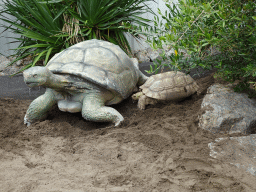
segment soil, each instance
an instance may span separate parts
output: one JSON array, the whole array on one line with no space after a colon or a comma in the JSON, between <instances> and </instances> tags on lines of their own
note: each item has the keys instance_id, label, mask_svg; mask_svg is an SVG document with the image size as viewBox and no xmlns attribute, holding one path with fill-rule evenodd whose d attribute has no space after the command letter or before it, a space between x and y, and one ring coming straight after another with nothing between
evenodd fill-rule
<instances>
[{"instance_id":1,"label":"soil","mask_svg":"<svg viewBox=\"0 0 256 192\"><path fill-rule=\"evenodd\" d=\"M130 98L113 107L121 113L127 121L124 125L116 128L112 124L89 122L83 119L80 113L74 114L62 112L55 107L51 110L47 119L27 127L22 122L31 100L16 100L8 98L0 98L0 105L0 191L5 192L117 192L125 191L134 192L190 192L194 191L213 192L251 192L256 191L256 177L230 164L226 161L215 159L209 156L208 144L223 135L213 134L198 127L196 118L199 113L204 113L199 110L206 88L215 83L227 83L220 80L215 80L212 75L196 80L204 91L201 96L194 95L181 102L171 102L148 106L145 111L139 110L134 102Z\"/></svg>"}]
</instances>

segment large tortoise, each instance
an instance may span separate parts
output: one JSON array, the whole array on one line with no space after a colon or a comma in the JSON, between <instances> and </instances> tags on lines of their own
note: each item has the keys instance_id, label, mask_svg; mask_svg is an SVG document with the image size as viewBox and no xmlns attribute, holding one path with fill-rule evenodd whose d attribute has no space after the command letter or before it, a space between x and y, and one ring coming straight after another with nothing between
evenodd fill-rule
<instances>
[{"instance_id":1,"label":"large tortoise","mask_svg":"<svg viewBox=\"0 0 256 192\"><path fill-rule=\"evenodd\" d=\"M136 58L130 59L120 47L109 42L100 40L93 39L79 43L70 47L55 55L48 63L45 67L36 66L28 69L23 72L25 82L29 87L42 86L46 87L46 92L34 100L29 107L24 118L24 123L28 126L32 123L38 120L44 119L52 106L57 103L60 110L73 113L77 112L81 112L84 119L91 121L102 122L112 122L117 126L124 120L123 116L113 108L105 106L119 103L131 95L138 85L142 85L147 79L140 71L138 67L138 62Z\"/></svg>"},{"instance_id":2,"label":"large tortoise","mask_svg":"<svg viewBox=\"0 0 256 192\"><path fill-rule=\"evenodd\" d=\"M190 76L178 71L172 71L163 73L151 76L141 87L140 85L141 92L136 93L132 95L132 99L134 100L138 100L138 108L143 109L145 109L145 106L149 104L155 104L159 101L165 101L170 100L175 101L179 101L195 93L196 91L199 95L199 87L195 81Z\"/></svg>"}]
</instances>

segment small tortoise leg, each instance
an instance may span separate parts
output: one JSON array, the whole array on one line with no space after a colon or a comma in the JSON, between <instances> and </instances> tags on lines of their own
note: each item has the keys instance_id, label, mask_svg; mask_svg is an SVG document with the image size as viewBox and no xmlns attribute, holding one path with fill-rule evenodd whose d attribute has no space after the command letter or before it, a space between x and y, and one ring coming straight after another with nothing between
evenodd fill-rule
<instances>
[{"instance_id":1,"label":"small tortoise leg","mask_svg":"<svg viewBox=\"0 0 256 192\"><path fill-rule=\"evenodd\" d=\"M138 108L142 110L145 110L147 96L143 95L139 98L138 103Z\"/></svg>"},{"instance_id":2,"label":"small tortoise leg","mask_svg":"<svg viewBox=\"0 0 256 192\"><path fill-rule=\"evenodd\" d=\"M31 124L32 123L38 120L41 120L47 117L47 113L56 102L55 95L51 89L47 89L45 93L34 100L30 105L28 109L24 118L24 124L27 124L25 125L30 126Z\"/></svg>"},{"instance_id":3,"label":"small tortoise leg","mask_svg":"<svg viewBox=\"0 0 256 192\"><path fill-rule=\"evenodd\" d=\"M138 108L142 110L145 110L145 106L149 104L153 104L153 105L157 103L157 100L152 98L150 98L145 95L144 95L140 97L138 103Z\"/></svg>"},{"instance_id":4,"label":"small tortoise leg","mask_svg":"<svg viewBox=\"0 0 256 192\"><path fill-rule=\"evenodd\" d=\"M113 108L105 106L105 101L104 96L99 93L90 93L85 96L83 100L82 113L83 118L89 121L102 122L112 122L117 126L124 120L123 116L116 110Z\"/></svg>"}]
</instances>

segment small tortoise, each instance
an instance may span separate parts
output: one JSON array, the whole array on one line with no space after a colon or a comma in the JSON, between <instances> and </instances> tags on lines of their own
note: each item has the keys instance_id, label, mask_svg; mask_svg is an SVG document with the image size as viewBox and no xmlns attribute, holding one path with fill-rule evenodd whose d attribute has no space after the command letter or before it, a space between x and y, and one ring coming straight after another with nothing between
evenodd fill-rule
<instances>
[{"instance_id":1,"label":"small tortoise","mask_svg":"<svg viewBox=\"0 0 256 192\"><path fill-rule=\"evenodd\" d=\"M28 69L23 72L25 83L30 87L42 86L46 88L46 92L34 100L29 107L24 118L24 123L28 126L32 123L38 120L44 119L52 106L57 103L61 111L74 113L81 112L84 119L99 122L114 122L116 127L124 120L123 116L113 108L105 106L119 103L131 95L138 85L142 85L147 80L146 76L142 74L138 67L138 62L136 58L130 59L120 47L109 42L100 40L93 39L76 44L57 54L51 59L45 67L36 66Z\"/></svg>"},{"instance_id":2,"label":"small tortoise","mask_svg":"<svg viewBox=\"0 0 256 192\"><path fill-rule=\"evenodd\" d=\"M135 100L139 100L138 103L138 108L143 109L145 109L145 106L149 104L155 104L159 101L164 101L168 100L179 101L195 93L196 91L198 94L199 87L195 81L190 76L178 71L177 72L173 71L169 72L167 72L151 76L141 87L140 85L141 92L136 93L132 95L132 99Z\"/></svg>"}]
</instances>

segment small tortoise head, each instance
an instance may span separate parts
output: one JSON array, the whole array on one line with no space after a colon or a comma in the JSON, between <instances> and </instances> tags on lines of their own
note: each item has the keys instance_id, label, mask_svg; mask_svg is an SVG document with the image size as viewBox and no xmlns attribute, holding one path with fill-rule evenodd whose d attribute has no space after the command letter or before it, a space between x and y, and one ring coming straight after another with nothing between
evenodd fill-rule
<instances>
[{"instance_id":1,"label":"small tortoise head","mask_svg":"<svg viewBox=\"0 0 256 192\"><path fill-rule=\"evenodd\" d=\"M141 92L140 92L133 94L132 97L133 100L139 100L139 98L144 94Z\"/></svg>"},{"instance_id":2,"label":"small tortoise head","mask_svg":"<svg viewBox=\"0 0 256 192\"><path fill-rule=\"evenodd\" d=\"M46 84L51 75L51 74L50 70L45 67L36 66L28 69L23 72L24 80L25 83L30 87L34 87L44 85Z\"/></svg>"}]
</instances>

